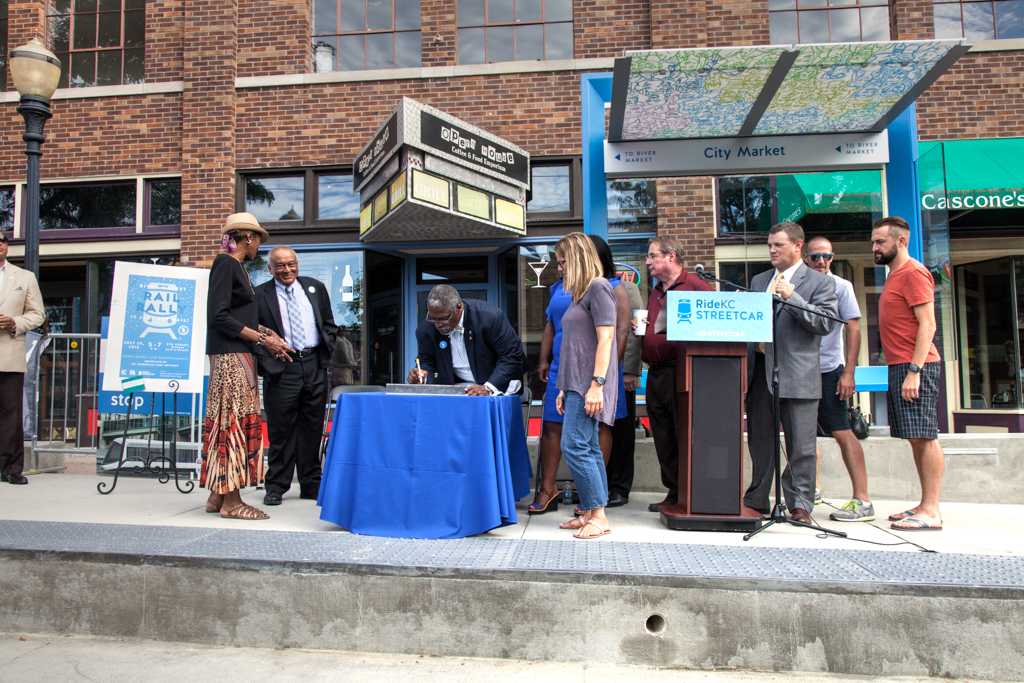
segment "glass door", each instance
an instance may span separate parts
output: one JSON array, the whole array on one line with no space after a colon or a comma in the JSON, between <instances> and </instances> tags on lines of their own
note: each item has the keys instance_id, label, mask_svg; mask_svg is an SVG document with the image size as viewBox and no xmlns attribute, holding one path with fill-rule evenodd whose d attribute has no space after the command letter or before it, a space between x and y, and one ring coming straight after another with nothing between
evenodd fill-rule
<instances>
[{"instance_id":1,"label":"glass door","mask_svg":"<svg viewBox=\"0 0 1024 683\"><path fill-rule=\"evenodd\" d=\"M382 385L404 382L403 341L403 284L404 258L366 251L367 365L367 385Z\"/></svg>"}]
</instances>

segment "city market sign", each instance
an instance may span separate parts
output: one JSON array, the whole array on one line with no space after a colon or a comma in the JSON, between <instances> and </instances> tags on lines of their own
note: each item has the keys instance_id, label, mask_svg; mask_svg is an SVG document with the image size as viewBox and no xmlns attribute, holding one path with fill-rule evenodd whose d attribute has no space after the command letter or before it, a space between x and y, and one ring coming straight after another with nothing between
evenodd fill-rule
<instances>
[{"instance_id":1,"label":"city market sign","mask_svg":"<svg viewBox=\"0 0 1024 683\"><path fill-rule=\"evenodd\" d=\"M940 193L928 193L921 196L921 207L926 210L946 210L951 209L958 210L1024 208L1024 190L1019 189L1011 190L999 190L979 191L954 193L949 191L944 195Z\"/></svg>"},{"instance_id":2,"label":"city market sign","mask_svg":"<svg viewBox=\"0 0 1024 683\"><path fill-rule=\"evenodd\" d=\"M766 173L781 174L838 170L881 169L889 160L888 133L883 131L878 133L860 133L802 136L749 137L604 143L605 174L609 178L622 178L744 175Z\"/></svg>"}]
</instances>

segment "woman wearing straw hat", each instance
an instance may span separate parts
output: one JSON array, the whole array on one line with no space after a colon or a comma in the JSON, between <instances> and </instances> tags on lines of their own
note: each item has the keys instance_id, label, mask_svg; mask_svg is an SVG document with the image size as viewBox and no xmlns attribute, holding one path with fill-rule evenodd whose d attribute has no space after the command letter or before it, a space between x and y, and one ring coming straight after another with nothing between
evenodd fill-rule
<instances>
[{"instance_id":1,"label":"woman wearing straw hat","mask_svg":"<svg viewBox=\"0 0 1024 683\"><path fill-rule=\"evenodd\" d=\"M616 330L617 307L612 285L604 278L601 263L595 246L585 234L577 232L563 237L554 247L559 270L563 272L563 286L573 301L562 316L562 339L556 408L564 417L561 439L562 452L576 483L582 515L560 526L565 529L576 529L575 538L592 539L611 532L604 510L608 497L606 474L598 437L599 423L614 424L618 386Z\"/></svg>"},{"instance_id":2,"label":"woman wearing straw hat","mask_svg":"<svg viewBox=\"0 0 1024 683\"><path fill-rule=\"evenodd\" d=\"M212 490L205 507L208 513L219 513L223 518L254 520L270 518L263 511L241 502L240 489L262 483L264 475L262 451L262 427L256 369L255 346L262 345L275 357L288 362L288 346L281 337L258 323L258 311L255 292L243 263L254 259L260 246L269 236L252 214L238 212L228 217L222 232L222 253L215 258L209 280L207 350L211 369L203 435L201 486Z\"/></svg>"}]
</instances>

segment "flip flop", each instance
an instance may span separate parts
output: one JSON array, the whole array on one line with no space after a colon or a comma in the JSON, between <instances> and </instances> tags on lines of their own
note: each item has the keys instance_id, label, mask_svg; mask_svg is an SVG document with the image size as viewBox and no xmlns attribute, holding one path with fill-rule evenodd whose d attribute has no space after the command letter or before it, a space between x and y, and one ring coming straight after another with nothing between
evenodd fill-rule
<instances>
[{"instance_id":1,"label":"flip flop","mask_svg":"<svg viewBox=\"0 0 1024 683\"><path fill-rule=\"evenodd\" d=\"M896 524L891 524L891 528L898 531L941 531L943 527L941 521L938 525L931 524L917 517L908 517L898 521L913 525L911 526L899 526Z\"/></svg>"},{"instance_id":2,"label":"flip flop","mask_svg":"<svg viewBox=\"0 0 1024 683\"><path fill-rule=\"evenodd\" d=\"M559 529L565 529L572 530L579 529L586 525L586 523L583 516L578 516L570 520L559 525ZM579 526L566 526L578 521L580 523Z\"/></svg>"},{"instance_id":3,"label":"flip flop","mask_svg":"<svg viewBox=\"0 0 1024 683\"><path fill-rule=\"evenodd\" d=\"M915 516L917 513L911 510L906 511L892 514L888 516L888 521L900 521L907 518Z\"/></svg>"},{"instance_id":4,"label":"flip flop","mask_svg":"<svg viewBox=\"0 0 1024 683\"><path fill-rule=\"evenodd\" d=\"M607 534L611 533L611 529L605 529L593 520L588 520L576 533L572 534L574 538L582 540L590 540L595 539ZM579 532L588 525L592 525L598 528L601 532L600 534L589 536L580 536Z\"/></svg>"}]
</instances>

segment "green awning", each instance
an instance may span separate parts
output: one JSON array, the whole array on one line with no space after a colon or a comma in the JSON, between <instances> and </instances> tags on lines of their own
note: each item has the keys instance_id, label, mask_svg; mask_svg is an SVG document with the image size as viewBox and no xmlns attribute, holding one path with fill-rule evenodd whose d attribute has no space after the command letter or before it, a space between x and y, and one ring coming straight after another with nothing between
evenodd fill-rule
<instances>
[{"instance_id":1,"label":"green awning","mask_svg":"<svg viewBox=\"0 0 1024 683\"><path fill-rule=\"evenodd\" d=\"M943 146L946 193L957 193L993 192L1007 190L1024 190L1024 138L967 140L941 142L919 142L919 152L922 165L929 166L922 171L926 173L938 162L940 155L932 152L939 144Z\"/></svg>"}]
</instances>

